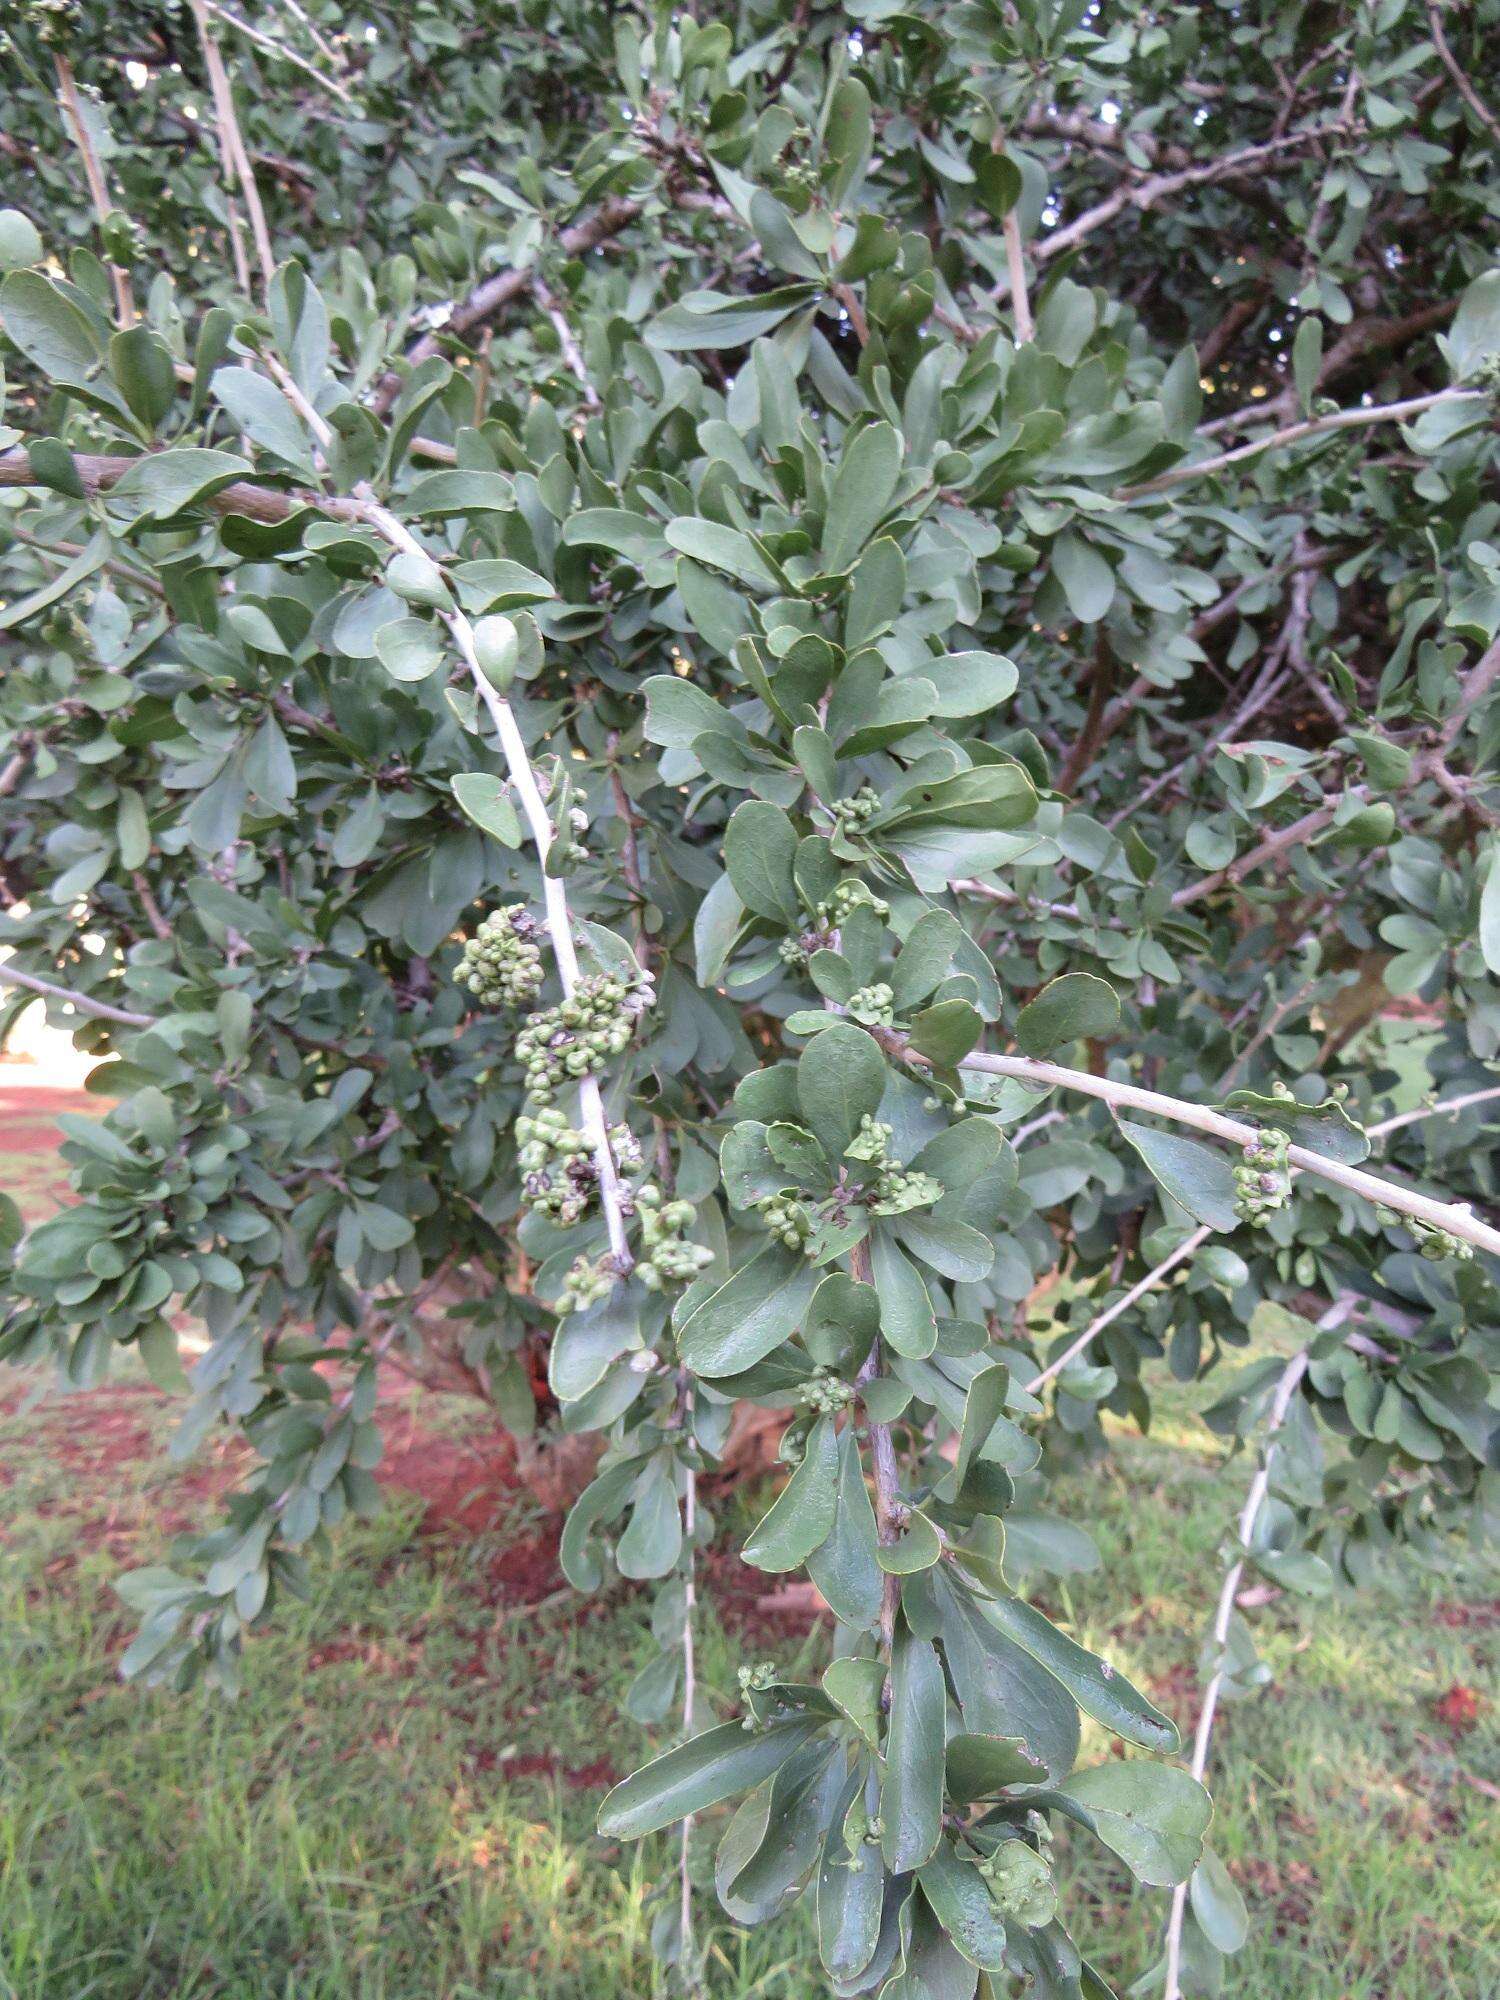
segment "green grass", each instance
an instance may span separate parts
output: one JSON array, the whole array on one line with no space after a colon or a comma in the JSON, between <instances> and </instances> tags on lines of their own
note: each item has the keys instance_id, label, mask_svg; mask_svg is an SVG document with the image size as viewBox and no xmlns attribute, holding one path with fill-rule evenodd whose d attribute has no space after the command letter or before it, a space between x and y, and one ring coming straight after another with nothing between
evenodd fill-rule
<instances>
[{"instance_id":1,"label":"green grass","mask_svg":"<svg viewBox=\"0 0 1500 2000\"><path fill-rule=\"evenodd\" d=\"M592 1834L598 1787L575 1782L602 1758L625 1771L644 1742L615 1699L647 1649L644 1598L621 1591L577 1614L567 1603L515 1614L492 1584L497 1561L542 1531L522 1502L496 1533L463 1540L421 1534L412 1501L344 1537L311 1605L296 1608L251 1647L240 1703L122 1688L113 1672L128 1620L109 1587L120 1565L160 1555L168 1529L213 1508L197 1485L99 1431L93 1400L0 1419L9 1518L0 1577L0 1995L5 2000L282 2000L634 2000L658 1990L648 1950L653 1888L673 1863L666 1839L623 1851ZM1457 2000L1500 1990L1495 1920L1496 1807L1459 1773L1498 1777L1492 1708L1461 1742L1433 1716L1433 1700L1456 1681L1494 1698L1494 1627L1441 1623L1435 1605L1478 1604L1495 1581L1474 1571L1406 1578L1398 1594L1311 1614L1285 1601L1254 1613L1276 1688L1227 1712L1215 1748L1216 1842L1249 1896L1257 1926L1229 1987L1247 2000ZM1061 1501L1099 1537L1105 1567L1047 1600L1186 1720L1193 1704L1191 1661L1218 1578L1217 1543L1244 1490L1245 1465L1223 1466L1208 1434L1177 1416L1150 1441L1122 1437L1118 1465L1065 1482ZM1082 1939L1121 1989L1154 1958L1165 1897L1132 1893L1118 1870L1070 1842L1071 1903ZM745 1936L712 1917L711 1992L726 1999L807 2000L821 1992L803 1918ZM707 1617L706 1681L725 1690L745 1645ZM132 1399L126 1430L166 1434L165 1407Z\"/></svg>"}]
</instances>

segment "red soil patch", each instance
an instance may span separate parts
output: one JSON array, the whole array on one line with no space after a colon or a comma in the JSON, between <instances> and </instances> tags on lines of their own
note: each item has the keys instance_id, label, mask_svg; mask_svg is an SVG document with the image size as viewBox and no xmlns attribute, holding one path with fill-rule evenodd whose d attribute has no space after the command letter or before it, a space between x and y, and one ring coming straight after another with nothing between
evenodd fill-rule
<instances>
[{"instance_id":1,"label":"red soil patch","mask_svg":"<svg viewBox=\"0 0 1500 2000\"><path fill-rule=\"evenodd\" d=\"M1471 1605L1446 1601L1438 1602L1433 1608L1434 1621L1447 1628L1464 1630L1483 1629L1500 1625L1500 1599L1490 1599Z\"/></svg>"},{"instance_id":2,"label":"red soil patch","mask_svg":"<svg viewBox=\"0 0 1500 2000\"><path fill-rule=\"evenodd\" d=\"M501 1433L459 1439L422 1426L409 1396L403 1394L379 1409L386 1450L375 1475L385 1485L412 1493L424 1501L423 1529L471 1533L494 1527L516 1482L514 1444ZM27 1413L30 1432L75 1479L82 1536L95 1542L110 1531L115 1510L107 1501L115 1469L159 1455L157 1416L175 1401L148 1384L114 1383L68 1395L42 1397ZM226 1433L213 1438L198 1458L171 1475L165 1526L174 1533L202 1516L200 1502L215 1500L241 1477L252 1462L248 1446ZM0 1392L0 1414L13 1415L29 1394L23 1387ZM537 1597L556 1586L555 1569Z\"/></svg>"},{"instance_id":3,"label":"red soil patch","mask_svg":"<svg viewBox=\"0 0 1500 2000\"><path fill-rule=\"evenodd\" d=\"M492 1750L481 1750L473 1756L474 1769L483 1772L498 1770L505 1779L532 1777L559 1778L569 1789L601 1791L615 1785L620 1775L609 1757L602 1755L587 1764L579 1766L563 1766L551 1752L514 1753L503 1757Z\"/></svg>"},{"instance_id":4,"label":"red soil patch","mask_svg":"<svg viewBox=\"0 0 1500 2000\"><path fill-rule=\"evenodd\" d=\"M517 1487L515 1448L509 1436L500 1432L457 1438L423 1428L408 1397L379 1411L385 1449L375 1475L382 1483L412 1493L424 1502L423 1528L472 1534L494 1528L505 1511L507 1495Z\"/></svg>"},{"instance_id":5,"label":"red soil patch","mask_svg":"<svg viewBox=\"0 0 1500 2000\"><path fill-rule=\"evenodd\" d=\"M1443 1724L1460 1733L1468 1732L1477 1724L1484 1703L1481 1696L1471 1687L1456 1683L1448 1688L1434 1703L1434 1714Z\"/></svg>"}]
</instances>

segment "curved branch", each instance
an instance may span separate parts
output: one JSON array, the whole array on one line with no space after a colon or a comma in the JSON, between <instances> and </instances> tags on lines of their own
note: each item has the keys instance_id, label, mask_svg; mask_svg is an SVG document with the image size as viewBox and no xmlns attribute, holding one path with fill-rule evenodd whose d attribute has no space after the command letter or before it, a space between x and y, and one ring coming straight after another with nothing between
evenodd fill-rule
<instances>
[{"instance_id":1,"label":"curved branch","mask_svg":"<svg viewBox=\"0 0 1500 2000\"><path fill-rule=\"evenodd\" d=\"M156 1025L154 1017L105 1002L19 970L8 963L0 963L0 984L8 984L46 998L68 1004L81 1012L128 1026L145 1028Z\"/></svg>"}]
</instances>

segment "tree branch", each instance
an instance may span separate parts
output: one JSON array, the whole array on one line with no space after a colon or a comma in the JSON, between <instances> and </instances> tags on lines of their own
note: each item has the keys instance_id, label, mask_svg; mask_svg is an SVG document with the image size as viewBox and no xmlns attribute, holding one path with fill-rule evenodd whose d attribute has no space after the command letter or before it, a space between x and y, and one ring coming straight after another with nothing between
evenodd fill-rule
<instances>
[{"instance_id":1,"label":"tree branch","mask_svg":"<svg viewBox=\"0 0 1500 2000\"><path fill-rule=\"evenodd\" d=\"M453 308L442 326L425 333L408 348L403 361L409 370L440 350L444 335L462 338L480 324L495 319L517 299L531 292L535 278L529 268L507 270L485 280ZM589 218L560 232L556 245L566 258L579 258L623 231L642 211L643 203L623 197L611 197ZM371 400L371 408L379 417L387 415L401 391L403 376L393 369L382 378Z\"/></svg>"},{"instance_id":2,"label":"tree branch","mask_svg":"<svg viewBox=\"0 0 1500 2000\"><path fill-rule=\"evenodd\" d=\"M7 962L0 962L0 983L20 988L45 998L70 1005L81 1012L128 1026L145 1028L156 1025L155 1017L116 1006L24 972Z\"/></svg>"},{"instance_id":3,"label":"tree branch","mask_svg":"<svg viewBox=\"0 0 1500 2000\"><path fill-rule=\"evenodd\" d=\"M1129 1109L1168 1119L1241 1147L1259 1142L1260 1129L1215 1110L1136 1085L1028 1057L975 1054L960 1059L959 1068L1017 1080L1043 1089L1060 1088L1101 1099L1115 1110ZM1406 1214L1491 1254L1500 1256L1500 1231L1476 1217L1466 1204L1441 1202L1353 1166L1347 1166L1296 1144L1288 1147L1288 1163L1380 1206ZM876 1035L905 1058L926 1067L930 1062L898 1037Z\"/></svg>"},{"instance_id":4,"label":"tree branch","mask_svg":"<svg viewBox=\"0 0 1500 2000\"><path fill-rule=\"evenodd\" d=\"M82 162L96 220L101 229L114 208L105 180L102 166L90 135L78 93L74 74L68 58L59 52L54 52L54 60L59 89L59 97L73 140ZM115 295L117 324L122 328L130 327L135 316L128 274L110 258L108 264Z\"/></svg>"},{"instance_id":5,"label":"tree branch","mask_svg":"<svg viewBox=\"0 0 1500 2000\"><path fill-rule=\"evenodd\" d=\"M1151 480L1117 490L1115 497L1124 501L1137 499L1217 472L1279 446L1342 429L1361 428L1387 421L1401 422L1437 405L1455 401L1485 400L1483 392L1449 388L1390 404L1348 409L1286 426L1260 439L1209 458L1171 468Z\"/></svg>"}]
</instances>

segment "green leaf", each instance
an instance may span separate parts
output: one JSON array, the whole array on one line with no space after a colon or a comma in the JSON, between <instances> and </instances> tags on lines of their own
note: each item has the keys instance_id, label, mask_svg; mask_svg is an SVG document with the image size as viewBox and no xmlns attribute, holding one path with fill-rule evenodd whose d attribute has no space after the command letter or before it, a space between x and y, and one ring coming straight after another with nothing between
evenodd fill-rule
<instances>
[{"instance_id":1,"label":"green leaf","mask_svg":"<svg viewBox=\"0 0 1500 2000\"><path fill-rule=\"evenodd\" d=\"M1199 1142L1122 1119L1117 1120L1119 1130L1143 1160L1155 1180L1169 1196L1198 1221L1218 1230L1231 1230L1239 1225L1233 1170L1228 1156Z\"/></svg>"},{"instance_id":2,"label":"green leaf","mask_svg":"<svg viewBox=\"0 0 1500 2000\"><path fill-rule=\"evenodd\" d=\"M607 1837L637 1839L745 1792L769 1778L823 1726L820 1718L798 1716L749 1734L735 1721L716 1727L663 1754L612 1789L599 1812L598 1831Z\"/></svg>"},{"instance_id":3,"label":"green leaf","mask_svg":"<svg viewBox=\"0 0 1500 2000\"><path fill-rule=\"evenodd\" d=\"M1085 625L1100 621L1109 609L1115 594L1115 575L1109 564L1097 550L1070 529L1057 536L1052 548L1051 564L1072 615Z\"/></svg>"},{"instance_id":4,"label":"green leaf","mask_svg":"<svg viewBox=\"0 0 1500 2000\"><path fill-rule=\"evenodd\" d=\"M508 476L498 472L462 469L431 472L419 479L404 498L402 511L411 518L441 519L511 512L515 506L514 484ZM550 586L544 594L551 595Z\"/></svg>"},{"instance_id":5,"label":"green leaf","mask_svg":"<svg viewBox=\"0 0 1500 2000\"><path fill-rule=\"evenodd\" d=\"M856 1728L872 1749L878 1748L882 1715L882 1698L887 1679L887 1667L882 1659L866 1657L846 1657L834 1660L824 1672L822 1686L828 1697Z\"/></svg>"},{"instance_id":6,"label":"green leaf","mask_svg":"<svg viewBox=\"0 0 1500 2000\"><path fill-rule=\"evenodd\" d=\"M902 453L901 437L890 423L876 422L861 429L847 446L831 482L822 540L824 566L832 573L847 569L864 547L890 505L900 476Z\"/></svg>"},{"instance_id":7,"label":"green leaf","mask_svg":"<svg viewBox=\"0 0 1500 2000\"><path fill-rule=\"evenodd\" d=\"M993 1798L1011 1785L1045 1783L1048 1774L1045 1767L1030 1756L1016 1739L960 1733L950 1739L947 1746L947 1792L956 1803L967 1804L980 1799Z\"/></svg>"},{"instance_id":8,"label":"green leaf","mask_svg":"<svg viewBox=\"0 0 1500 2000\"><path fill-rule=\"evenodd\" d=\"M409 683L427 679L443 667L448 655L441 628L429 620L417 617L402 617L383 625L374 635L375 650L387 673L398 682Z\"/></svg>"},{"instance_id":9,"label":"green leaf","mask_svg":"<svg viewBox=\"0 0 1500 2000\"><path fill-rule=\"evenodd\" d=\"M856 1630L871 1628L878 1616L882 1597L881 1569L877 1559L877 1533L873 1509L863 1473L859 1449L851 1425L840 1436L836 1507L832 1529L807 1560L808 1575L835 1615L843 1623Z\"/></svg>"},{"instance_id":10,"label":"green leaf","mask_svg":"<svg viewBox=\"0 0 1500 2000\"><path fill-rule=\"evenodd\" d=\"M798 1567L826 1540L834 1524L838 1487L839 1439L831 1417L820 1416L808 1437L803 1458L779 1496L745 1542L742 1559L763 1571L782 1573Z\"/></svg>"},{"instance_id":11,"label":"green leaf","mask_svg":"<svg viewBox=\"0 0 1500 2000\"><path fill-rule=\"evenodd\" d=\"M1488 845L1489 863L1479 901L1478 938L1484 963L1491 973L1500 975L1500 843L1492 842Z\"/></svg>"},{"instance_id":12,"label":"green leaf","mask_svg":"<svg viewBox=\"0 0 1500 2000\"><path fill-rule=\"evenodd\" d=\"M938 697L933 713L946 717L969 717L987 714L1009 699L1018 685L1019 675L1014 663L1005 657L981 651L955 653L940 659L922 662L919 673L936 688Z\"/></svg>"},{"instance_id":13,"label":"green leaf","mask_svg":"<svg viewBox=\"0 0 1500 2000\"><path fill-rule=\"evenodd\" d=\"M1062 1683L1082 1711L1125 1740L1165 1755L1174 1755L1180 1746L1176 1726L1111 1665L1058 1630L1044 1615L1017 1597L983 1601L980 1608L991 1624L1026 1651Z\"/></svg>"},{"instance_id":14,"label":"green leaf","mask_svg":"<svg viewBox=\"0 0 1500 2000\"><path fill-rule=\"evenodd\" d=\"M875 1956L880 1940L886 1876L877 1849L854 1832L846 1839L844 1825L847 1810L837 1812L827 1834L816 1880L816 1918L819 1954L825 1971L844 1990L866 1970ZM863 1774L856 1769L850 1781L856 1789L863 1783ZM865 1665L869 1662L835 1662L846 1665Z\"/></svg>"},{"instance_id":15,"label":"green leaf","mask_svg":"<svg viewBox=\"0 0 1500 2000\"><path fill-rule=\"evenodd\" d=\"M1140 1881L1165 1888L1186 1881L1197 1863L1213 1809L1207 1791L1185 1771L1172 1766L1140 1760L1114 1761L1074 1774L1060 1789L1063 1797L1084 1809L1079 1818L1130 1867Z\"/></svg>"},{"instance_id":16,"label":"green leaf","mask_svg":"<svg viewBox=\"0 0 1500 2000\"><path fill-rule=\"evenodd\" d=\"M1299 322L1292 348L1293 377L1298 399L1305 416L1310 412L1323 357L1323 327L1321 319L1310 315Z\"/></svg>"},{"instance_id":17,"label":"green leaf","mask_svg":"<svg viewBox=\"0 0 1500 2000\"><path fill-rule=\"evenodd\" d=\"M1114 989L1104 980L1087 973L1069 973L1055 979L1020 1012L1015 1036L1022 1050L1031 1057L1044 1057L1056 1049L1082 1039L1103 1039L1113 1034L1120 1023L1120 1004Z\"/></svg>"},{"instance_id":18,"label":"green leaf","mask_svg":"<svg viewBox=\"0 0 1500 2000\"><path fill-rule=\"evenodd\" d=\"M1015 1738L1026 1754L1045 1766L1054 1779L1070 1770L1077 1753L1080 1732L1077 1706L1058 1680L1026 1651L998 1631L983 1615L982 1601L940 1568L931 1580L940 1622L940 1637L967 1734Z\"/></svg>"},{"instance_id":19,"label":"green leaf","mask_svg":"<svg viewBox=\"0 0 1500 2000\"><path fill-rule=\"evenodd\" d=\"M181 447L147 455L135 461L110 491L109 502L114 507L122 504L132 514L159 521L168 521L254 471L247 461L232 454L212 449Z\"/></svg>"},{"instance_id":20,"label":"green leaf","mask_svg":"<svg viewBox=\"0 0 1500 2000\"><path fill-rule=\"evenodd\" d=\"M983 1032L983 1017L968 1001L955 998L939 1002L918 1012L911 1021L909 1038L912 1046L942 1069L954 1066L976 1046Z\"/></svg>"},{"instance_id":21,"label":"green leaf","mask_svg":"<svg viewBox=\"0 0 1500 2000\"><path fill-rule=\"evenodd\" d=\"M118 332L111 338L109 350L110 369L132 413L149 429L154 429L172 409L176 395L175 361L166 342L144 325L138 325Z\"/></svg>"},{"instance_id":22,"label":"green leaf","mask_svg":"<svg viewBox=\"0 0 1500 2000\"><path fill-rule=\"evenodd\" d=\"M917 1868L930 1858L937 1847L942 1825L946 1692L937 1650L929 1640L916 1638L903 1622L896 1632L891 1661L891 1700L881 1794L882 1850L888 1868L895 1874Z\"/></svg>"},{"instance_id":23,"label":"green leaf","mask_svg":"<svg viewBox=\"0 0 1500 2000\"><path fill-rule=\"evenodd\" d=\"M1500 353L1500 269L1493 269L1472 280L1463 293L1454 320L1446 335L1439 335L1439 344L1457 380L1464 381L1477 372L1487 357Z\"/></svg>"},{"instance_id":24,"label":"green leaf","mask_svg":"<svg viewBox=\"0 0 1500 2000\"><path fill-rule=\"evenodd\" d=\"M43 255L42 239L29 218L15 208L0 209L0 271L9 271L39 263Z\"/></svg>"},{"instance_id":25,"label":"green leaf","mask_svg":"<svg viewBox=\"0 0 1500 2000\"><path fill-rule=\"evenodd\" d=\"M805 1120L831 1162L838 1162L860 1129L861 1117L876 1115L890 1076L884 1056L868 1032L842 1021L819 1033L802 1052L797 1061L797 1093Z\"/></svg>"},{"instance_id":26,"label":"green leaf","mask_svg":"<svg viewBox=\"0 0 1500 2000\"><path fill-rule=\"evenodd\" d=\"M789 1338L802 1322L819 1277L800 1254L773 1243L691 1310L679 1327L679 1353L685 1365L701 1376L712 1378L742 1372Z\"/></svg>"},{"instance_id":27,"label":"green leaf","mask_svg":"<svg viewBox=\"0 0 1500 2000\"><path fill-rule=\"evenodd\" d=\"M837 167L827 182L827 195L831 207L839 208L863 175L869 160L873 135L873 122L869 92L858 78L845 76L832 93L824 134L825 151Z\"/></svg>"},{"instance_id":28,"label":"green leaf","mask_svg":"<svg viewBox=\"0 0 1500 2000\"><path fill-rule=\"evenodd\" d=\"M45 277L33 270L13 270L0 285L0 319L14 345L51 381L69 384L85 383L104 359L105 343L86 314Z\"/></svg>"},{"instance_id":29,"label":"green leaf","mask_svg":"<svg viewBox=\"0 0 1500 2000\"><path fill-rule=\"evenodd\" d=\"M725 830L723 852L728 876L744 906L759 916L791 922L797 921L800 908L792 872L798 837L785 810L766 801L749 800L737 807Z\"/></svg>"},{"instance_id":30,"label":"green leaf","mask_svg":"<svg viewBox=\"0 0 1500 2000\"><path fill-rule=\"evenodd\" d=\"M616 1563L621 1575L632 1580L653 1580L668 1575L675 1567L682 1549L682 1523L673 1477L659 1457L652 1462L635 1497L630 1522L616 1549Z\"/></svg>"},{"instance_id":31,"label":"green leaf","mask_svg":"<svg viewBox=\"0 0 1500 2000\"><path fill-rule=\"evenodd\" d=\"M645 339L649 346L669 351L714 349L743 346L780 325L790 314L816 297L818 288L810 283L798 283L740 299L709 291L692 291L646 324Z\"/></svg>"},{"instance_id":32,"label":"green leaf","mask_svg":"<svg viewBox=\"0 0 1500 2000\"><path fill-rule=\"evenodd\" d=\"M1218 1951L1232 1955L1242 1948L1249 1935L1249 1918L1243 1896L1224 1864L1211 1847L1205 1844L1199 1861L1190 1879L1189 1892L1193 1914L1205 1935Z\"/></svg>"},{"instance_id":33,"label":"green leaf","mask_svg":"<svg viewBox=\"0 0 1500 2000\"><path fill-rule=\"evenodd\" d=\"M970 1963L983 1969L998 1970L1004 1964L1007 1942L1005 1925L987 1882L972 1861L961 1859L947 1841L942 1841L930 1861L920 1868L917 1879L931 1910L957 1951Z\"/></svg>"},{"instance_id":34,"label":"green leaf","mask_svg":"<svg viewBox=\"0 0 1500 2000\"><path fill-rule=\"evenodd\" d=\"M882 1336L897 1355L920 1360L933 1353L937 1343L937 1325L929 1293L922 1278L883 1228L876 1228L871 1237L871 1258L874 1284L879 1298Z\"/></svg>"},{"instance_id":35,"label":"green leaf","mask_svg":"<svg viewBox=\"0 0 1500 2000\"><path fill-rule=\"evenodd\" d=\"M935 1527L921 1512L915 1510L908 1516L902 1535L897 1542L877 1546L877 1560L882 1572L895 1575L911 1575L930 1568L939 1561L942 1551L941 1539Z\"/></svg>"},{"instance_id":36,"label":"green leaf","mask_svg":"<svg viewBox=\"0 0 1500 2000\"><path fill-rule=\"evenodd\" d=\"M719 523L691 516L683 516L668 522L664 531L668 543L680 553L712 568L721 569L752 588L765 590L778 587L778 580L748 536Z\"/></svg>"},{"instance_id":37,"label":"green leaf","mask_svg":"<svg viewBox=\"0 0 1500 2000\"><path fill-rule=\"evenodd\" d=\"M298 413L283 392L265 376L245 366L219 369L212 378L212 394L247 437L309 476L313 471L312 442Z\"/></svg>"},{"instance_id":38,"label":"green leaf","mask_svg":"<svg viewBox=\"0 0 1500 2000\"><path fill-rule=\"evenodd\" d=\"M111 552L112 542L107 530L97 529L77 555L35 589L0 610L0 632L20 628L56 603L62 601L83 581L103 566Z\"/></svg>"},{"instance_id":39,"label":"green leaf","mask_svg":"<svg viewBox=\"0 0 1500 2000\"><path fill-rule=\"evenodd\" d=\"M450 782L455 800L470 821L505 847L519 849L523 837L519 816L504 782L494 775L481 773L459 773Z\"/></svg>"},{"instance_id":40,"label":"green leaf","mask_svg":"<svg viewBox=\"0 0 1500 2000\"><path fill-rule=\"evenodd\" d=\"M687 750L702 735L736 729L737 724L725 708L693 683L676 675L656 675L647 679L640 688L647 704L643 731L648 741L664 747Z\"/></svg>"}]
</instances>

